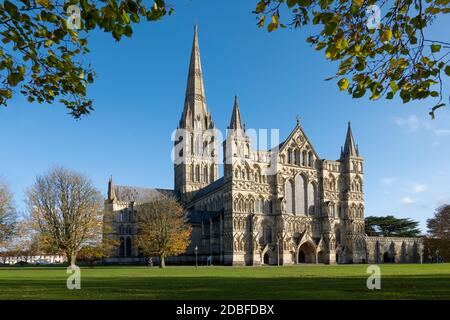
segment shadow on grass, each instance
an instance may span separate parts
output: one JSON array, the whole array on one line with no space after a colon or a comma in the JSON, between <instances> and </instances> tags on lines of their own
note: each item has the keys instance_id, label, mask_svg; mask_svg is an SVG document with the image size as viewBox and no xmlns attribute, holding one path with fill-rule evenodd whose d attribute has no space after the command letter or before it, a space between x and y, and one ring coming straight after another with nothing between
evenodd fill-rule
<instances>
[{"instance_id":1,"label":"shadow on grass","mask_svg":"<svg viewBox=\"0 0 450 320\"><path fill-rule=\"evenodd\" d=\"M450 299L450 275L384 276L381 281L382 290L368 290L366 286L367 277L294 277L262 278L214 277L170 277L149 275L136 277L104 277L92 276L82 279L81 290L66 290L66 278L61 276L48 278L40 280L30 279L16 279L12 278L4 279L0 282L0 299L263 299L267 300L288 299Z\"/></svg>"}]
</instances>

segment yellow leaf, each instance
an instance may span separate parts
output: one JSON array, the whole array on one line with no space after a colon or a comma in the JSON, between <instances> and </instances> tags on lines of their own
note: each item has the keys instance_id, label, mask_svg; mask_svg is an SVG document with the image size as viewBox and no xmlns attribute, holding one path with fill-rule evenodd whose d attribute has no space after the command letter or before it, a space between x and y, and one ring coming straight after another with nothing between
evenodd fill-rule
<instances>
[{"instance_id":1,"label":"yellow leaf","mask_svg":"<svg viewBox=\"0 0 450 320\"><path fill-rule=\"evenodd\" d=\"M49 8L51 5L51 4L50 0L36 0L36 2L45 8Z\"/></svg>"}]
</instances>

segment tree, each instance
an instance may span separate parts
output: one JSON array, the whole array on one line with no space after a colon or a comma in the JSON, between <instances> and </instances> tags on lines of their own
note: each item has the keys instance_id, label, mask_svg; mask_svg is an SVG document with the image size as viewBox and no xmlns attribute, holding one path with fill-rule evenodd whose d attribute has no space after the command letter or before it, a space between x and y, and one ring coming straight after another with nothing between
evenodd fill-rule
<instances>
[{"instance_id":1,"label":"tree","mask_svg":"<svg viewBox=\"0 0 450 320\"><path fill-rule=\"evenodd\" d=\"M16 227L16 214L15 209L13 203L13 197L11 192L5 184L0 181L0 249L5 247L8 241L10 241L14 234Z\"/></svg>"},{"instance_id":2,"label":"tree","mask_svg":"<svg viewBox=\"0 0 450 320\"><path fill-rule=\"evenodd\" d=\"M370 236L400 237L416 237L420 236L421 232L419 228L418 229L419 222L408 219L396 218L391 215L383 217L370 216L365 218L365 232Z\"/></svg>"},{"instance_id":3,"label":"tree","mask_svg":"<svg viewBox=\"0 0 450 320\"><path fill-rule=\"evenodd\" d=\"M435 214L433 218L427 220L427 226L428 232L426 240L426 244L430 253L436 253L438 250L440 255L447 261L450 261L450 205L447 204L437 208Z\"/></svg>"},{"instance_id":4,"label":"tree","mask_svg":"<svg viewBox=\"0 0 450 320\"><path fill-rule=\"evenodd\" d=\"M101 214L103 214L103 225L102 232L104 233L99 233L95 239L92 239L88 242L84 244L79 252L78 257L79 260L85 261L92 265L94 262L99 261L105 258L110 254L113 249L116 249L120 242L112 237L105 236L113 230L110 224L104 222L111 218L112 213L105 211Z\"/></svg>"},{"instance_id":5,"label":"tree","mask_svg":"<svg viewBox=\"0 0 450 320\"><path fill-rule=\"evenodd\" d=\"M89 245L83 246L79 252L78 257L79 260L88 262L91 266L95 261L99 261L106 257L108 253L109 248L107 248L102 244L98 244L96 245Z\"/></svg>"},{"instance_id":6,"label":"tree","mask_svg":"<svg viewBox=\"0 0 450 320\"><path fill-rule=\"evenodd\" d=\"M87 0L4 0L0 7L0 39L2 43L0 50L0 105L7 106L8 100L12 98L16 88L30 101L53 103L56 98L68 108L72 117L79 118L93 110L92 100L86 97L87 85L94 81L95 72L83 57L88 51L88 33L97 28L111 34L117 42L124 36L131 37L133 31L132 24L141 22L141 18L150 21L156 21L167 15L172 13L173 9L167 6L164 0L155 0L151 6L144 5L141 0L103 0L99 1Z\"/></svg>"},{"instance_id":7,"label":"tree","mask_svg":"<svg viewBox=\"0 0 450 320\"><path fill-rule=\"evenodd\" d=\"M59 167L51 170L45 175L37 176L34 185L27 191L27 201L33 225L39 233L40 242L48 248L65 254L72 267L76 264L77 255L83 245L98 238L102 231L102 225L101 198L100 193L84 175Z\"/></svg>"},{"instance_id":8,"label":"tree","mask_svg":"<svg viewBox=\"0 0 450 320\"><path fill-rule=\"evenodd\" d=\"M443 91L443 77L450 76L450 66L449 62L450 44L442 39L431 39L426 34L427 28L439 18L444 19L450 8L448 0L400 0L394 1L354 0L259 0L255 10L260 28L266 25L269 33L288 24L294 28L301 28L311 24L318 27L311 29L316 32L306 40L317 50L324 50L326 60L339 62L338 71L329 79L336 79L339 90L348 92L353 98L361 98L368 93L372 101L384 97L391 100L398 94L404 103L422 99L434 99L430 113L433 118L437 109L443 107L448 99L450 93ZM281 12L292 14L292 19L287 23L282 23ZM271 23L265 22L268 15Z\"/></svg>"},{"instance_id":9,"label":"tree","mask_svg":"<svg viewBox=\"0 0 450 320\"><path fill-rule=\"evenodd\" d=\"M185 252L190 242L189 238L193 229L188 223L184 209L175 199L168 196L161 196L138 207L138 229L137 244L144 254L148 256L158 256L160 259L160 267L165 267L165 258L169 256L176 256Z\"/></svg>"}]
</instances>

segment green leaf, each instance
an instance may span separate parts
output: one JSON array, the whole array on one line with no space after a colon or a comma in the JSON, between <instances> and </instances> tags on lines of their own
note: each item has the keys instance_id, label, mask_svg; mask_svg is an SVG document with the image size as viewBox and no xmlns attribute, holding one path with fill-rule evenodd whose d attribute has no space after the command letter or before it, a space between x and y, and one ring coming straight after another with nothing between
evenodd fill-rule
<instances>
[{"instance_id":1,"label":"green leaf","mask_svg":"<svg viewBox=\"0 0 450 320\"><path fill-rule=\"evenodd\" d=\"M390 83L390 87L392 91L392 92L394 96L395 94L398 90L399 88L396 82L395 81L391 81Z\"/></svg>"},{"instance_id":2,"label":"green leaf","mask_svg":"<svg viewBox=\"0 0 450 320\"><path fill-rule=\"evenodd\" d=\"M270 23L267 28L269 33L270 32L271 32L277 29L278 25L275 23Z\"/></svg>"},{"instance_id":3,"label":"green leaf","mask_svg":"<svg viewBox=\"0 0 450 320\"><path fill-rule=\"evenodd\" d=\"M256 12L257 13L261 13L265 11L266 7L266 2L265 0L261 0L257 5L256 10L255 8Z\"/></svg>"},{"instance_id":4,"label":"green leaf","mask_svg":"<svg viewBox=\"0 0 450 320\"><path fill-rule=\"evenodd\" d=\"M315 48L315 50L319 50L323 49L326 45L326 43L324 42L319 42Z\"/></svg>"},{"instance_id":5,"label":"green leaf","mask_svg":"<svg viewBox=\"0 0 450 320\"><path fill-rule=\"evenodd\" d=\"M126 11L124 10L123 10L121 15L122 17L122 18L126 24L129 24L130 22L130 18Z\"/></svg>"},{"instance_id":6,"label":"green leaf","mask_svg":"<svg viewBox=\"0 0 450 320\"><path fill-rule=\"evenodd\" d=\"M393 33L392 35L392 29L391 31L388 27L387 30L386 28L380 38L380 40L384 43L389 42L389 41L392 37Z\"/></svg>"},{"instance_id":7,"label":"green leaf","mask_svg":"<svg viewBox=\"0 0 450 320\"><path fill-rule=\"evenodd\" d=\"M446 69L444 70L447 76L450 76L450 65L448 65L444 68Z\"/></svg>"},{"instance_id":8,"label":"green leaf","mask_svg":"<svg viewBox=\"0 0 450 320\"><path fill-rule=\"evenodd\" d=\"M366 88L357 87L357 88L353 93L352 97L355 98L360 98L364 96L366 91Z\"/></svg>"},{"instance_id":9,"label":"green leaf","mask_svg":"<svg viewBox=\"0 0 450 320\"><path fill-rule=\"evenodd\" d=\"M441 45L437 44L432 44L431 46L431 50L433 53L438 52L440 51L441 47Z\"/></svg>"},{"instance_id":10,"label":"green leaf","mask_svg":"<svg viewBox=\"0 0 450 320\"><path fill-rule=\"evenodd\" d=\"M14 73L10 73L7 79L9 85L15 87L13 86L17 86L17 84L23 80L23 76L19 73L15 73L14 71Z\"/></svg>"},{"instance_id":11,"label":"green leaf","mask_svg":"<svg viewBox=\"0 0 450 320\"><path fill-rule=\"evenodd\" d=\"M327 24L326 23L323 33L328 36L334 34L338 26L336 22L331 22Z\"/></svg>"},{"instance_id":12,"label":"green leaf","mask_svg":"<svg viewBox=\"0 0 450 320\"><path fill-rule=\"evenodd\" d=\"M348 79L344 78L343 78L339 80L337 84L340 90L340 91L344 91L344 90L348 89L349 85L349 83Z\"/></svg>"}]
</instances>

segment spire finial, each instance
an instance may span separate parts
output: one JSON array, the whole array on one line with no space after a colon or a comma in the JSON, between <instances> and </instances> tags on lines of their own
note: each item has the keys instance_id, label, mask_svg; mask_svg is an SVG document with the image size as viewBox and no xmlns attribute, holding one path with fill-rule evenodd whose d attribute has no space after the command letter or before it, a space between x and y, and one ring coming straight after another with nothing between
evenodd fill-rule
<instances>
[{"instance_id":1,"label":"spire finial","mask_svg":"<svg viewBox=\"0 0 450 320\"><path fill-rule=\"evenodd\" d=\"M299 115L296 116L297 126L300 126L300 121L301 119Z\"/></svg>"},{"instance_id":2,"label":"spire finial","mask_svg":"<svg viewBox=\"0 0 450 320\"><path fill-rule=\"evenodd\" d=\"M207 117L209 113L206 106L206 100L204 86L203 75L201 63L197 24L196 22L194 25L194 34L191 53L186 90L185 101L182 117L180 121L180 128L189 128L194 127L195 117L199 116L203 117ZM210 123L206 126L209 127Z\"/></svg>"},{"instance_id":3,"label":"spire finial","mask_svg":"<svg viewBox=\"0 0 450 320\"><path fill-rule=\"evenodd\" d=\"M115 193L115 189L114 187L113 178L111 174L110 177L108 184L108 200L110 201L114 201L116 197Z\"/></svg>"},{"instance_id":4,"label":"spire finial","mask_svg":"<svg viewBox=\"0 0 450 320\"><path fill-rule=\"evenodd\" d=\"M348 125L348 127L345 144L344 147L344 151L343 155L347 157L354 156L358 156L358 153L356 145L352 132L351 126L351 122L349 120Z\"/></svg>"},{"instance_id":5,"label":"spire finial","mask_svg":"<svg viewBox=\"0 0 450 320\"><path fill-rule=\"evenodd\" d=\"M240 114L238 97L239 96L235 95L235 99L234 104L232 115L229 128L231 129L238 130L243 130L244 127L242 122Z\"/></svg>"}]
</instances>

